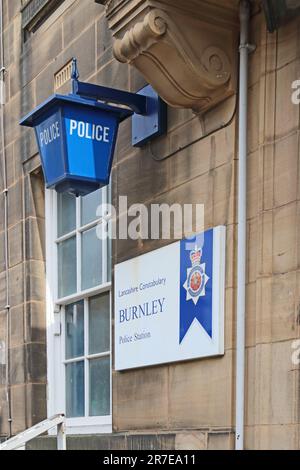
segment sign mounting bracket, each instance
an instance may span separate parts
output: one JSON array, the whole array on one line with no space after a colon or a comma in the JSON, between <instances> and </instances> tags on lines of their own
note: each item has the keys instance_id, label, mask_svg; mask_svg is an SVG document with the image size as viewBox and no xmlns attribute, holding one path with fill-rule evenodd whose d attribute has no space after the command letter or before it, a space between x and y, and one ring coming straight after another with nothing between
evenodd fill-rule
<instances>
[{"instance_id":1,"label":"sign mounting bracket","mask_svg":"<svg viewBox=\"0 0 300 470\"><path fill-rule=\"evenodd\" d=\"M86 99L90 99L104 102L117 104L128 107L135 113L132 117L132 146L141 147L149 141L166 133L167 127L167 106L150 85L146 86L137 93L133 93L125 91L89 83L79 81L79 72L77 64L77 59L73 57L71 80L72 94Z\"/></svg>"}]
</instances>

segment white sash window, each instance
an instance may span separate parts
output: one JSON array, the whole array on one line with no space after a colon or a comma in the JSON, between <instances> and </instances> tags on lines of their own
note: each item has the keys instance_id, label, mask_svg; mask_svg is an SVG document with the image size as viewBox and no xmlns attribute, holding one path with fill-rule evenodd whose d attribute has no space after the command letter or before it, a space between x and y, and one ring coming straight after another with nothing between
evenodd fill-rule
<instances>
[{"instance_id":1,"label":"white sash window","mask_svg":"<svg viewBox=\"0 0 300 470\"><path fill-rule=\"evenodd\" d=\"M58 194L51 190L46 190L46 241L47 293L48 391L48 416L61 412L66 413L68 433L111 432L111 266L110 241L97 238L97 227L101 220L97 212L99 205L107 202L109 195L108 188L103 188L83 198L76 198L69 194Z\"/></svg>"}]
</instances>

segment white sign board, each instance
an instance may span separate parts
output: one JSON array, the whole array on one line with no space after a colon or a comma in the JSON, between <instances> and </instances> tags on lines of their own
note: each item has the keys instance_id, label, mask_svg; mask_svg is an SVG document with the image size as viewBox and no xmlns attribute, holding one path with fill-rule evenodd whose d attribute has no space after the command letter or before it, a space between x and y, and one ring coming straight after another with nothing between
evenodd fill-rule
<instances>
[{"instance_id":1,"label":"white sign board","mask_svg":"<svg viewBox=\"0 0 300 470\"><path fill-rule=\"evenodd\" d=\"M115 370L123 370L224 354L224 308L225 286L225 227L218 227L197 236L192 240L183 240L115 266Z\"/></svg>"}]
</instances>

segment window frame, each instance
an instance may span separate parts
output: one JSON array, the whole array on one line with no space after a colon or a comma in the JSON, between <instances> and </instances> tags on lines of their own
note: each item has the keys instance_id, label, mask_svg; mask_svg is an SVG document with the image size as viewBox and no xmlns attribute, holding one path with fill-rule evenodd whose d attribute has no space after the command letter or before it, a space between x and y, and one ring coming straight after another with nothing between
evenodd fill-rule
<instances>
[{"instance_id":1,"label":"window frame","mask_svg":"<svg viewBox=\"0 0 300 470\"><path fill-rule=\"evenodd\" d=\"M23 46L33 37L37 34L43 34L47 28L51 26L68 8L76 2L76 0L64 0L56 5L55 4L49 5L49 0L45 4L43 7L37 9L33 16L28 18L24 17L24 12L32 2L33 5L34 0L23 0L20 7L21 19L21 25L23 37Z\"/></svg>"},{"instance_id":2,"label":"window frame","mask_svg":"<svg viewBox=\"0 0 300 470\"><path fill-rule=\"evenodd\" d=\"M101 217L97 218L93 221L81 226L81 217L82 213L81 208L81 198L76 198L76 225L75 229L59 237L55 237L54 242L57 247L61 243L70 239L76 237L76 251L77 255L76 260L76 281L77 283L76 292L67 296L59 297L58 292L58 282L56 282L55 289L55 304L65 305L69 303L73 303L75 298L80 299L87 293L92 293L96 291L111 284L111 283L108 279L108 265L107 261L108 247L108 240L102 240L102 283L94 287L87 289L82 289L82 242L83 234L91 229L96 228L101 220ZM55 236L57 233L57 195L56 191L53 195L53 202L55 209L54 222ZM108 190L103 191L104 196L102 200L102 204L106 204L108 200ZM54 255L54 263L58 268L58 249L56 249Z\"/></svg>"},{"instance_id":3,"label":"window frame","mask_svg":"<svg viewBox=\"0 0 300 470\"><path fill-rule=\"evenodd\" d=\"M47 359L48 365L47 369L48 379L47 407L48 417L58 414L66 411L65 363L70 361L65 359L65 306L83 300L85 307L84 311L85 327L88 322L88 314L86 308L89 299L103 293L109 293L110 299L110 351L105 353L105 357L110 356L110 415L97 417L86 416L78 418L67 418L67 434L112 433L112 282L108 278L108 241L102 241L102 272L105 276L101 285L81 291L81 263L77 259L77 290L80 286L80 291L62 298L58 298L58 242L71 237L71 233L76 232L76 248L81 257L81 238L84 231L96 226L102 218L80 227L81 219L80 209L81 203L80 198L76 202L76 230L62 237L57 238L57 192L45 188L46 240L46 304L47 326ZM89 393L88 370L85 366L85 412L88 410ZM85 365L92 358L100 358L101 354L85 356ZM105 192L104 204L109 198L109 186ZM85 343L88 339L88 328L85 332ZM85 352L87 351L85 344Z\"/></svg>"}]
</instances>

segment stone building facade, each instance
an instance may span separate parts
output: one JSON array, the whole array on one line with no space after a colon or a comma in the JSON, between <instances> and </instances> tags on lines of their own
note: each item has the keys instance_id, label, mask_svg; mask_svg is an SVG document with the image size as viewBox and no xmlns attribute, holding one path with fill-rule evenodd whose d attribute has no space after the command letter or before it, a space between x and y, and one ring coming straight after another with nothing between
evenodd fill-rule
<instances>
[{"instance_id":1,"label":"stone building facade","mask_svg":"<svg viewBox=\"0 0 300 470\"><path fill-rule=\"evenodd\" d=\"M49 369L47 377L47 339L50 335L47 308L46 241L53 214L45 211L45 188L34 132L19 127L19 119L54 92L69 93L68 66L73 56L78 59L81 80L136 92L149 81L169 104L167 134L143 148L132 148L130 119L121 125L113 167L111 189L114 203L120 194L128 196L128 203L205 204L205 229L226 224L225 354L222 358L206 359L122 372L114 372L112 352L112 408L111 431L104 435L96 427L88 434L69 438L69 448L233 449L234 445L235 421L235 383L238 147L238 56L239 34L238 2L233 0L172 2L165 0L116 0L95 2L91 0L37 1L3 0L5 86L4 125L4 145L1 152L0 235L0 438L15 435L45 418L49 412ZM260 2L253 2L251 20L251 41L257 48L250 56L249 83L247 227L246 376L245 447L249 449L299 449L299 366L292 360L299 334L300 270L299 233L299 107L291 102L292 83L300 77L300 19L296 17L273 34L268 33ZM151 72L151 67L137 46L138 39L126 42L125 34L155 9L161 9L171 17L169 28L176 39L183 37L192 51L178 49L178 43L172 41L165 67L179 86L172 90L164 72ZM197 70L197 49L202 40L207 47L221 48L229 60L229 80L216 85L181 66L193 59ZM115 264L162 246L165 242L157 240L116 240L112 248L112 271ZM166 52L159 41L162 25L154 22L154 38L146 38L158 63ZM56 440L42 438L31 446L53 448ZM188 78L187 91L182 84L181 70ZM223 55L213 54L218 65ZM65 78L58 73L66 67ZM196 95L197 79L201 94ZM7 207L7 228L5 224L5 207Z\"/></svg>"}]
</instances>

